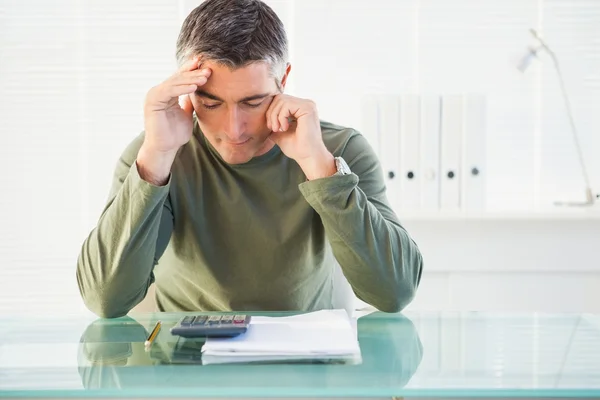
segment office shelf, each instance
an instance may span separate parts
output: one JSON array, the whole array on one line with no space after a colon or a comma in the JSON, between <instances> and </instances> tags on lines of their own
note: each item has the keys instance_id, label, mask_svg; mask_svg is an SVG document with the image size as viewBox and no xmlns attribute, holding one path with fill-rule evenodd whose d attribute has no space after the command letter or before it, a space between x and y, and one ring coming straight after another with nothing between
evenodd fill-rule
<instances>
[{"instance_id":1,"label":"office shelf","mask_svg":"<svg viewBox=\"0 0 600 400\"><path fill-rule=\"evenodd\" d=\"M467 211L425 211L399 210L397 213L401 221L476 221L480 220L487 221L525 221L529 220L534 221L545 221L549 220L566 221L584 221L591 220L600 221L600 207L591 208L535 210L495 210L471 212Z\"/></svg>"}]
</instances>

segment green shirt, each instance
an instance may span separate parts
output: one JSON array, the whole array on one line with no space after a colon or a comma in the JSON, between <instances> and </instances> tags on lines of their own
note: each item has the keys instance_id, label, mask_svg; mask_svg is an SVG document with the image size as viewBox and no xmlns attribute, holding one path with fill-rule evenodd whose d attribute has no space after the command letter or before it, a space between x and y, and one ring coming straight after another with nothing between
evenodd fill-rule
<instances>
[{"instance_id":1,"label":"green shirt","mask_svg":"<svg viewBox=\"0 0 600 400\"><path fill-rule=\"evenodd\" d=\"M144 139L143 132L126 148L117 165L108 202L96 226L84 242L78 259L77 278L80 291L88 309L103 317L123 316L144 298L150 285L155 282L157 306L163 311L221 311L294 310L309 311L332 307L333 273L336 259L357 297L382 311L399 311L412 300L421 277L422 258L417 246L403 227L387 201L382 171L376 155L363 136L355 130L321 122L324 143L331 153L344 158L353 173L308 181L297 163L284 155L277 145L265 154L240 165L227 165L205 138L196 123L192 139L179 150L166 185L158 188L139 177L135 159Z\"/></svg>"}]
</instances>

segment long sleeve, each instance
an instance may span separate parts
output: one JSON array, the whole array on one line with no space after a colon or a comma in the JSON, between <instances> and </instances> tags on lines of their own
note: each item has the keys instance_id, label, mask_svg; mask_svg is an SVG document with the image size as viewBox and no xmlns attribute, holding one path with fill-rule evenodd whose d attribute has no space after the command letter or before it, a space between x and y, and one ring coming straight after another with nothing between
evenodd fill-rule
<instances>
[{"instance_id":1,"label":"long sleeve","mask_svg":"<svg viewBox=\"0 0 600 400\"><path fill-rule=\"evenodd\" d=\"M154 282L153 267L167 246L173 227L173 218L168 199L170 179L166 186L159 187L146 182L139 176L135 159L144 138L141 134L130 144L121 157L116 167L109 199L96 226L84 242L78 258L76 274L80 292L87 307L97 315L109 318L123 316L144 298L149 287Z\"/></svg>"},{"instance_id":2,"label":"long sleeve","mask_svg":"<svg viewBox=\"0 0 600 400\"><path fill-rule=\"evenodd\" d=\"M363 136L355 133L344 147L333 153L345 159L353 173L349 175L330 177L302 183L298 186L306 200L319 215L334 254L357 297L382 311L397 312L407 306L413 298L420 281L423 264L422 256L416 244L401 224L387 201L382 171L376 155Z\"/></svg>"}]
</instances>

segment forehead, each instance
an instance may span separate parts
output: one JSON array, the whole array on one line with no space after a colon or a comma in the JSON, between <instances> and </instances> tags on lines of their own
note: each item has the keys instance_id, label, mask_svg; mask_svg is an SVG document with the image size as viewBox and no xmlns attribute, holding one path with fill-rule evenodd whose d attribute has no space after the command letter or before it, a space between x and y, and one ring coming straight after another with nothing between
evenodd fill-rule
<instances>
[{"instance_id":1,"label":"forehead","mask_svg":"<svg viewBox=\"0 0 600 400\"><path fill-rule=\"evenodd\" d=\"M259 93L270 92L276 90L277 86L274 79L270 74L269 65L264 62L259 62L235 69L231 69L226 66L209 61L206 61L202 67L211 68L211 75L206 84L202 86L202 89L210 93L225 99L229 98L234 99L253 95Z\"/></svg>"}]
</instances>

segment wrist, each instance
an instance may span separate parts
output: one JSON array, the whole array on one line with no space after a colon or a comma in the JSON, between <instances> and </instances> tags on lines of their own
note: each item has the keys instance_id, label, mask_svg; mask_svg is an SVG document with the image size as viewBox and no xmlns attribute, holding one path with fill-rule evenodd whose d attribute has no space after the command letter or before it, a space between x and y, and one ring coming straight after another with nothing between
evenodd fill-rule
<instances>
[{"instance_id":1,"label":"wrist","mask_svg":"<svg viewBox=\"0 0 600 400\"><path fill-rule=\"evenodd\" d=\"M300 161L298 163L308 180L313 180L333 176L337 171L334 156L326 149L325 149L317 155Z\"/></svg>"},{"instance_id":2,"label":"wrist","mask_svg":"<svg viewBox=\"0 0 600 400\"><path fill-rule=\"evenodd\" d=\"M164 152L152 150L143 144L138 153L136 160L139 176L145 181L157 186L164 186L168 181L171 172L171 168L176 156L177 151Z\"/></svg>"}]
</instances>

